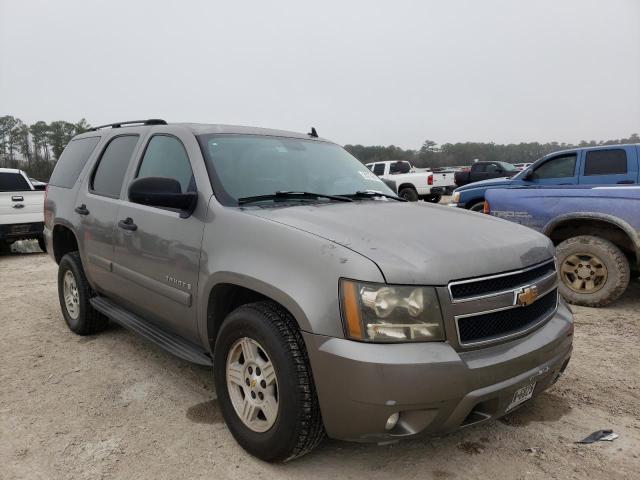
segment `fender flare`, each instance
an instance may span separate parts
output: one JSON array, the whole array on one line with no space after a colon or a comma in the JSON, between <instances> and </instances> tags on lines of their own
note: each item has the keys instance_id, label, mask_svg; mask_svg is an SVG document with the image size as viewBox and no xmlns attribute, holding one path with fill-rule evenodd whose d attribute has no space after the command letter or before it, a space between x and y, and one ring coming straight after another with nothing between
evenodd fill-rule
<instances>
[{"instance_id":1,"label":"fender flare","mask_svg":"<svg viewBox=\"0 0 640 480\"><path fill-rule=\"evenodd\" d=\"M640 235L629 223L622 219L609 214L594 212L575 212L560 215L551 220L543 227L542 231L546 236L550 237L552 232L563 223L574 220L599 220L613 225L624 231L631 241L635 249L636 256L640 262Z\"/></svg>"},{"instance_id":2,"label":"fender flare","mask_svg":"<svg viewBox=\"0 0 640 480\"><path fill-rule=\"evenodd\" d=\"M198 302L198 331L203 345L208 345L208 304L210 295L212 291L217 285L224 284L230 284L249 289L261 294L270 299L278 303L290 312L298 324L300 330L310 332L311 328L309 320L301 307L290 295L271 284L250 276L233 272L225 271L221 271L211 275L205 285L199 289L200 298Z\"/></svg>"}]
</instances>

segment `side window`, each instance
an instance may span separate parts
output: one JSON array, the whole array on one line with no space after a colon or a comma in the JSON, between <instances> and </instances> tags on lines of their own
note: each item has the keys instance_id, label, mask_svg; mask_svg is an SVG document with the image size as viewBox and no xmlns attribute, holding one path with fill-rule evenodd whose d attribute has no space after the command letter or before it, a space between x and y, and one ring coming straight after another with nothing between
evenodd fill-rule
<instances>
[{"instance_id":1,"label":"side window","mask_svg":"<svg viewBox=\"0 0 640 480\"><path fill-rule=\"evenodd\" d=\"M378 163L374 165L373 171L376 175L381 176L379 175L384 175L385 166L386 165L382 163Z\"/></svg>"},{"instance_id":2,"label":"side window","mask_svg":"<svg viewBox=\"0 0 640 480\"><path fill-rule=\"evenodd\" d=\"M2 172L0 175L0 192L11 192L30 191L31 189L24 177L19 173L6 172Z\"/></svg>"},{"instance_id":3,"label":"side window","mask_svg":"<svg viewBox=\"0 0 640 480\"><path fill-rule=\"evenodd\" d=\"M166 135L156 135L151 138L148 144L137 174L136 178L151 177L163 177L175 179L179 182L183 193L189 191L195 191L195 182L188 156L183 145L177 138Z\"/></svg>"},{"instance_id":4,"label":"side window","mask_svg":"<svg viewBox=\"0 0 640 480\"><path fill-rule=\"evenodd\" d=\"M474 173L483 173L487 171L487 164L474 164L472 167L472 169Z\"/></svg>"},{"instance_id":5,"label":"side window","mask_svg":"<svg viewBox=\"0 0 640 480\"><path fill-rule=\"evenodd\" d=\"M577 159L577 155L574 153L572 154L568 154L555 157L545 162L534 170L531 178L535 180L573 177L575 174L575 167Z\"/></svg>"},{"instance_id":6,"label":"side window","mask_svg":"<svg viewBox=\"0 0 640 480\"><path fill-rule=\"evenodd\" d=\"M101 137L90 137L73 140L67 145L57 162L50 179L49 184L60 187L67 188L72 188L90 156L93 152Z\"/></svg>"},{"instance_id":7,"label":"side window","mask_svg":"<svg viewBox=\"0 0 640 480\"><path fill-rule=\"evenodd\" d=\"M497 173L500 168L497 164L493 163L491 163L486 165L486 172L489 173Z\"/></svg>"},{"instance_id":8,"label":"side window","mask_svg":"<svg viewBox=\"0 0 640 480\"><path fill-rule=\"evenodd\" d=\"M139 139L138 135L118 136L111 140L103 152L91 183L91 192L97 194L114 198L118 198L120 193L124 177L129 163L135 147Z\"/></svg>"},{"instance_id":9,"label":"side window","mask_svg":"<svg viewBox=\"0 0 640 480\"><path fill-rule=\"evenodd\" d=\"M584 176L604 175L627 174L627 156L625 151L621 149L613 149L611 150L603 150L587 151L585 161L584 172Z\"/></svg>"}]
</instances>

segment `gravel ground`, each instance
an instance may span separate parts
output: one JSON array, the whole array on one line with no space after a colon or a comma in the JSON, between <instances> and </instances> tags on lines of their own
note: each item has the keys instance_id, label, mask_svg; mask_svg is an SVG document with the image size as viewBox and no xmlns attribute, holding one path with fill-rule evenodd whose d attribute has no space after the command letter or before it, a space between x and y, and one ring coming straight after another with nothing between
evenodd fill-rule
<instances>
[{"instance_id":1,"label":"gravel ground","mask_svg":"<svg viewBox=\"0 0 640 480\"><path fill-rule=\"evenodd\" d=\"M315 478L420 479L455 479L640 478L640 283L636 279L625 296L607 309L576 308L575 354L564 377L547 392L504 419L483 424L443 438L428 438L384 446L352 444L326 440L314 453L285 465L268 465L248 456L234 441L218 413L210 370L179 360L116 325L96 336L80 337L68 331L61 316L56 291L56 265L43 253L14 253L0 257L0 405L0 479L139 478L166 479L184 478L285 479ZM579 445L572 442L602 428L611 428L621 436L613 442ZM32 243L21 246L21 251L39 251Z\"/></svg>"}]
</instances>

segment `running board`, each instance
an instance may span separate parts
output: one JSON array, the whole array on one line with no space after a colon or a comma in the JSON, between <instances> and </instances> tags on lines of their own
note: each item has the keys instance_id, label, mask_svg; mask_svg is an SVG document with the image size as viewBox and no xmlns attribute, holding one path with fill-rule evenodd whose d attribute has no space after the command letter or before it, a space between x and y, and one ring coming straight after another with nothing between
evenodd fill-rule
<instances>
[{"instance_id":1,"label":"running board","mask_svg":"<svg viewBox=\"0 0 640 480\"><path fill-rule=\"evenodd\" d=\"M96 296L90 299L90 303L95 309L103 314L116 323L136 333L178 357L193 363L205 366L212 366L212 360L209 354L203 349L198 346L160 328L146 321L140 317L124 309L105 297Z\"/></svg>"}]
</instances>

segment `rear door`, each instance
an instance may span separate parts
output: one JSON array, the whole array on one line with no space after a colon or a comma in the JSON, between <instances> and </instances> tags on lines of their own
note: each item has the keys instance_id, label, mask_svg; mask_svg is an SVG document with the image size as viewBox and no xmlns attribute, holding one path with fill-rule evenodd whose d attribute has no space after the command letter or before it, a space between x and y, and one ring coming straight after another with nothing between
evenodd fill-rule
<instances>
[{"instance_id":1,"label":"rear door","mask_svg":"<svg viewBox=\"0 0 640 480\"><path fill-rule=\"evenodd\" d=\"M119 278L118 297L123 299L128 309L187 338L195 341L198 337L197 333L195 296L197 285L206 202L200 201L195 213L187 218L181 218L180 211L131 203L125 195L125 201L121 204L117 214L114 261L114 274ZM149 177L168 177L179 181L183 192L198 191L191 160L200 150L193 135L174 135L157 130L147 141L140 159L131 172L130 179Z\"/></svg>"},{"instance_id":2,"label":"rear door","mask_svg":"<svg viewBox=\"0 0 640 480\"><path fill-rule=\"evenodd\" d=\"M604 149L585 150L579 178L579 184L635 184L638 176L637 153L635 148L621 146Z\"/></svg>"},{"instance_id":3,"label":"rear door","mask_svg":"<svg viewBox=\"0 0 640 480\"><path fill-rule=\"evenodd\" d=\"M111 137L102 149L96 162L79 191L73 213L78 219L78 234L85 272L97 290L106 294L113 294L117 289L117 282L112 272L115 220L127 169L140 141L140 134L123 134Z\"/></svg>"}]
</instances>

